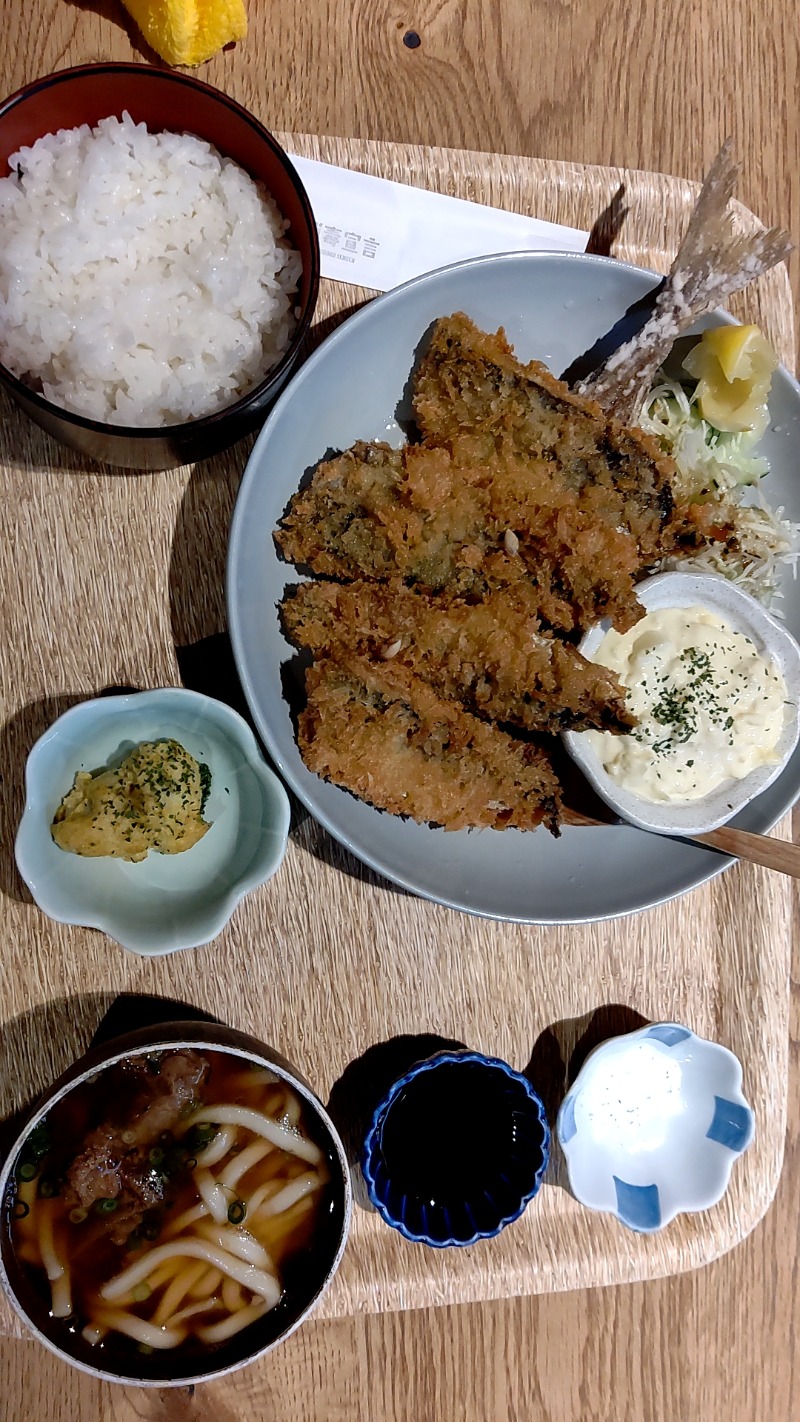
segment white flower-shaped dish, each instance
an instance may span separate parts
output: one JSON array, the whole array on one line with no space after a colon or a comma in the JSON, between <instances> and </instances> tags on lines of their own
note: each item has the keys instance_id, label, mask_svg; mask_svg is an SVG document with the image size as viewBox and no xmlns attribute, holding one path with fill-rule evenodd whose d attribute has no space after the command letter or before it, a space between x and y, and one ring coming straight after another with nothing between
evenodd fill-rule
<instances>
[{"instance_id":1,"label":"white flower-shaped dish","mask_svg":"<svg viewBox=\"0 0 800 1422\"><path fill-rule=\"evenodd\" d=\"M16 840L16 863L38 906L54 920L98 928L130 950L147 956L208 943L221 931L243 896L271 877L284 859L291 811L285 789L264 761L252 732L240 715L221 702L183 688L167 688L85 701L64 713L33 746L26 768L26 803ZM55 812L79 770L93 771L120 760L140 742L170 737L178 741L212 773L204 815L212 827L191 850L172 856L151 851L142 862L130 863L112 857L88 858L63 851L53 841L50 828Z\"/></svg>"},{"instance_id":2,"label":"white flower-shaped dish","mask_svg":"<svg viewBox=\"0 0 800 1422\"><path fill-rule=\"evenodd\" d=\"M589 1208L614 1214L624 1225L638 1232L654 1232L669 1223L678 1213L704 1210L718 1201L727 1189L734 1160L750 1145L754 1130L753 1114L741 1091L742 1073L739 1061L728 1049L704 1039L677 1023L660 1023L604 1042L589 1055L560 1108L556 1130L567 1164L571 1189L578 1200Z\"/></svg>"},{"instance_id":3,"label":"white flower-shaped dish","mask_svg":"<svg viewBox=\"0 0 800 1422\"><path fill-rule=\"evenodd\" d=\"M561 736L568 751L602 799L626 821L644 830L689 835L706 833L729 821L778 778L796 748L800 737L800 649L793 636L756 601L720 575L669 571L643 580L636 588L638 599L646 610L701 606L715 613L735 630L749 637L764 658L773 662L782 673L788 693L785 720L774 762L759 767L740 780L728 779L714 791L701 798L680 803L653 803L636 795L609 777L586 733L568 731ZM579 646L584 655L591 659L611 624L604 622L589 630Z\"/></svg>"}]
</instances>

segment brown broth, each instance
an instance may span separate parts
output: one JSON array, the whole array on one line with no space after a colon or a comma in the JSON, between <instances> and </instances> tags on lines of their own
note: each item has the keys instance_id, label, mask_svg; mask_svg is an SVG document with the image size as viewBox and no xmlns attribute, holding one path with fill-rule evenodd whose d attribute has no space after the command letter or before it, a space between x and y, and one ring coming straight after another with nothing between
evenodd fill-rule
<instances>
[{"instance_id":1,"label":"brown broth","mask_svg":"<svg viewBox=\"0 0 800 1422\"><path fill-rule=\"evenodd\" d=\"M159 1245L195 1232L192 1225L171 1236L173 1223L201 1200L195 1179L196 1155L201 1153L195 1133L182 1122L157 1138L148 1152L153 1170L166 1177L163 1202L147 1211L122 1243L112 1238L116 1212L99 1202L78 1219L65 1175L90 1130L107 1121L124 1130L137 1095L123 1064L114 1065L66 1095L49 1113L46 1122L47 1147L36 1161L36 1179L26 1182L20 1179L21 1166L32 1154L23 1150L17 1163L6 1208L11 1214L11 1238L16 1256L49 1314L52 1294L41 1258L42 1227L50 1215L56 1252L69 1268L73 1314L56 1325L74 1338L88 1325L99 1322L104 1309L123 1307L128 1314L150 1322L178 1269L146 1296L112 1305L99 1298L101 1287ZM317 1167L277 1147L250 1168L230 1193L231 1205L248 1198L261 1185L271 1180L273 1190L316 1169L324 1181L307 1200L286 1212L286 1221L244 1217L242 1227L265 1241L283 1289L276 1311L292 1313L292 1291L307 1280L308 1269L297 1262L308 1257L331 1214L331 1192L327 1180L336 1167L314 1115L296 1093L282 1082L264 1083L264 1071L231 1054L198 1048L196 1052L210 1064L210 1071L199 1093L203 1107L232 1103L280 1116L290 1100L299 1111L298 1130L321 1149L323 1160ZM144 1355L153 1350L114 1330L92 1347L92 1354L101 1368L108 1350ZM230 1315L222 1305L211 1312L199 1312L186 1322L187 1336L176 1351L209 1347L193 1331ZM216 1177L238 1152L258 1138L240 1125L235 1145L211 1170ZM179 1307L191 1304L202 1291L203 1277L197 1277ZM14 1218L28 1201L29 1213L23 1218ZM180 1269L196 1266L194 1260L183 1258ZM156 1075L160 1064L154 1057L151 1068ZM235 1227L235 1216L221 1228Z\"/></svg>"}]
</instances>

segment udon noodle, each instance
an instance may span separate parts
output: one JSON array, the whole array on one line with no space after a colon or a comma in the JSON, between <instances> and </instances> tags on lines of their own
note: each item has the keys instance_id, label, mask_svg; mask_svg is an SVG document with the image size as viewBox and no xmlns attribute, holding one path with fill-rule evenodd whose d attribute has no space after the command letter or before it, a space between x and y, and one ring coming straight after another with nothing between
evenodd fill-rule
<instances>
[{"instance_id":1,"label":"udon noodle","mask_svg":"<svg viewBox=\"0 0 800 1422\"><path fill-rule=\"evenodd\" d=\"M14 1252L47 1294L49 1311L93 1348L126 1338L141 1351L175 1349L188 1342L207 1347L225 1343L280 1303L285 1293L284 1267L293 1255L311 1243L329 1180L325 1153L314 1138L311 1113L295 1091L271 1071L222 1052L178 1049L154 1056L127 1058L64 1097L29 1136L16 1164L11 1211Z\"/></svg>"}]
</instances>

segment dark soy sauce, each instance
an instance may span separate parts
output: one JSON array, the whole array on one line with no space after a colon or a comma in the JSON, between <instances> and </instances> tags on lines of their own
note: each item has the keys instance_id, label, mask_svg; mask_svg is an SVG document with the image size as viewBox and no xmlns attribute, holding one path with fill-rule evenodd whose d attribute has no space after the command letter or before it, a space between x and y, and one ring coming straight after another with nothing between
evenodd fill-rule
<instances>
[{"instance_id":1,"label":"dark soy sauce","mask_svg":"<svg viewBox=\"0 0 800 1422\"><path fill-rule=\"evenodd\" d=\"M448 1207L495 1185L504 1165L513 1154L517 1137L518 1111L513 1095L484 1066L467 1064L446 1064L420 1073L400 1093L387 1112L381 1136L381 1149L391 1180L402 1193Z\"/></svg>"}]
</instances>

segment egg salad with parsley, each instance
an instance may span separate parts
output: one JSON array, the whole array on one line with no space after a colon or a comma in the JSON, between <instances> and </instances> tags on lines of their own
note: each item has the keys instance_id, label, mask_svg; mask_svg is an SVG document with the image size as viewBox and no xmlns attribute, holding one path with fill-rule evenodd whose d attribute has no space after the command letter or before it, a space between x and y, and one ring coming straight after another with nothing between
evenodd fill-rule
<instances>
[{"instance_id":1,"label":"egg salad with parsley","mask_svg":"<svg viewBox=\"0 0 800 1422\"><path fill-rule=\"evenodd\" d=\"M699 606L652 610L623 635L610 629L591 658L617 673L627 691L628 705L639 723L628 735L586 732L607 773L616 783L644 800L660 803L696 800L712 792L729 779L741 779L760 766L777 761L776 748L785 724L786 685L778 668L762 656L751 639L731 628L712 611Z\"/></svg>"},{"instance_id":2,"label":"egg salad with parsley","mask_svg":"<svg viewBox=\"0 0 800 1422\"><path fill-rule=\"evenodd\" d=\"M143 860L151 849L167 855L187 851L205 835L210 826L202 817L210 786L210 771L173 738L139 744L116 768L107 768L95 774L78 771L73 785L56 812L50 831L56 844L65 851L88 857L108 856L135 862Z\"/></svg>"}]
</instances>

